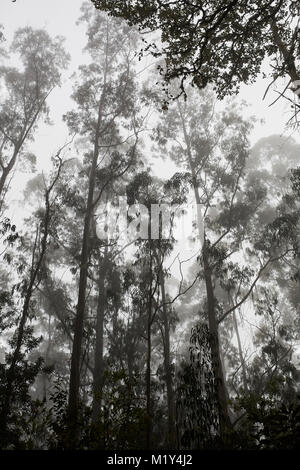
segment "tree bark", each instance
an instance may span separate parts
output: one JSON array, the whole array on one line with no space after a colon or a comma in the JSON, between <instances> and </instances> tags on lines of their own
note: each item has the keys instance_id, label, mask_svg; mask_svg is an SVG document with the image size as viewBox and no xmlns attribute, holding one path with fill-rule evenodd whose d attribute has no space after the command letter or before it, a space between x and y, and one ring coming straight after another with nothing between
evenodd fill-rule
<instances>
[{"instance_id":1,"label":"tree bark","mask_svg":"<svg viewBox=\"0 0 300 470\"><path fill-rule=\"evenodd\" d=\"M231 429L231 423L228 410L227 399L227 394L220 356L220 349L218 333L218 326L215 309L215 302L211 274L211 270L209 265L206 242L204 242L203 253L203 257L204 273L207 297L208 317L212 360L212 364L216 385L216 389L219 407L220 433L223 442L226 442L228 433Z\"/></svg>"},{"instance_id":2,"label":"tree bark","mask_svg":"<svg viewBox=\"0 0 300 470\"><path fill-rule=\"evenodd\" d=\"M207 242L205 238L204 224L201 217L200 208L201 202L198 189L197 177L193 163L190 139L186 127L185 120L179 102L178 103L178 108L181 119L188 161L192 176L193 187L197 209L197 222L200 241L202 244L203 266L208 310L208 323L210 335L210 339L212 363L216 385L216 389L219 407L220 434L223 442L226 442L228 434L231 429L231 423L228 410L227 399L227 393L221 361L217 318L215 308L215 300L212 279L212 274L208 257L208 249Z\"/></svg>"},{"instance_id":3,"label":"tree bark","mask_svg":"<svg viewBox=\"0 0 300 470\"><path fill-rule=\"evenodd\" d=\"M95 178L97 166L99 150L98 145L99 136L100 118L101 113L99 111L97 130L95 139L92 163L90 170L89 181L89 187L82 242L82 248L80 262L80 269L79 288L74 330L74 335L71 359L71 366L69 390L68 411L69 430L70 432L68 446L76 446L78 435L78 420L79 400L80 378L80 367L82 344L86 299L87 278L88 274L89 254L90 249L89 242L92 218L93 216L93 201L95 186Z\"/></svg>"},{"instance_id":4,"label":"tree bark","mask_svg":"<svg viewBox=\"0 0 300 470\"><path fill-rule=\"evenodd\" d=\"M7 166L2 166L2 173L0 179L0 208L2 207L3 201L3 195L5 187L6 182L9 175L16 162L17 158L20 148L19 146L15 145L14 151L12 156Z\"/></svg>"},{"instance_id":5,"label":"tree bark","mask_svg":"<svg viewBox=\"0 0 300 470\"><path fill-rule=\"evenodd\" d=\"M240 337L238 325L235 310L233 313L233 322L235 331L237 338L239 355L241 364L242 373L242 377L244 389L246 392L248 388L247 383L247 377L245 365L245 362L243 354L242 346Z\"/></svg>"},{"instance_id":6,"label":"tree bark","mask_svg":"<svg viewBox=\"0 0 300 470\"><path fill-rule=\"evenodd\" d=\"M151 395L151 346L152 348L151 341L151 317L152 309L150 305L149 309L150 313L148 314L147 329L147 347L146 370L146 421L147 419L146 426L146 448L151 450L152 434L152 418ZM149 318L150 315L150 320Z\"/></svg>"},{"instance_id":7,"label":"tree bark","mask_svg":"<svg viewBox=\"0 0 300 470\"><path fill-rule=\"evenodd\" d=\"M160 282L162 298L162 312L164 333L163 337L164 359L164 365L166 377L167 394L168 414L168 446L174 449L176 446L176 439L175 416L175 399L173 381L171 366L170 341L170 332L169 317L166 305L166 298L164 276L162 270L160 272Z\"/></svg>"},{"instance_id":8,"label":"tree bark","mask_svg":"<svg viewBox=\"0 0 300 470\"><path fill-rule=\"evenodd\" d=\"M105 272L99 265L98 292L97 312L96 327L96 338L94 362L93 381L93 394L92 417L92 422L95 426L101 420L101 411L102 395L104 372L104 326L105 304Z\"/></svg>"}]
</instances>

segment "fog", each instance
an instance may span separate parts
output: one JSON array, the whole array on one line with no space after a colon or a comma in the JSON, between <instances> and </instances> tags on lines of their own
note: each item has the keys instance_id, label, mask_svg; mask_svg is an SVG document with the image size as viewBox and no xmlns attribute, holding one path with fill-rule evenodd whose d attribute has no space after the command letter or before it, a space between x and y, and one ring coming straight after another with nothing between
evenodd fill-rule
<instances>
[{"instance_id":1,"label":"fog","mask_svg":"<svg viewBox=\"0 0 300 470\"><path fill-rule=\"evenodd\" d=\"M192 1L170 3L141 11L139 2L124 3L72 0L44 2L36 0L1 1L0 76L0 431L0 450L35 450L162 451L295 449L299 443L299 382L300 378L299 265L300 175L299 102L299 30L292 1L277 11L278 2L257 2L251 10L226 9L227 0L219 11L214 0L207 7L207 18ZM244 35L258 44L248 53L239 38ZM141 465L141 461L114 461L106 463ZM221 16L227 10L229 26ZM224 51L224 63L220 60L219 51Z\"/></svg>"}]
</instances>

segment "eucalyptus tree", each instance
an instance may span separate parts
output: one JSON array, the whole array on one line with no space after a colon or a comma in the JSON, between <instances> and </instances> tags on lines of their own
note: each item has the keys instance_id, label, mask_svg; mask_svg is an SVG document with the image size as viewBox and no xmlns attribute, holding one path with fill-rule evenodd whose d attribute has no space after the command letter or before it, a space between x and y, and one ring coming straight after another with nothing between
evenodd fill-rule
<instances>
[{"instance_id":1,"label":"eucalyptus tree","mask_svg":"<svg viewBox=\"0 0 300 470\"><path fill-rule=\"evenodd\" d=\"M76 108L65 115L65 119L71 132L81 136L86 147L85 158L88 169L88 189L85 201L84 224L81 247L78 299L75 320L73 345L71 359L71 369L69 395L69 401L70 445L75 445L78 428L78 413L80 378L80 365L86 301L86 295L90 249L91 227L94 212L106 186L114 178L123 175L134 162L136 156L137 134L138 130L137 113L133 91L135 89L133 73L134 46L137 34L119 20L111 20L107 16L93 10L88 4L83 4L81 21L87 25L87 41L86 50L91 58L91 63L80 67L74 89L73 98L76 104ZM111 172L108 179L96 190L97 171L109 163L111 167ZM122 137L122 127L127 137ZM133 134L133 138L128 140L129 133Z\"/></svg>"},{"instance_id":2,"label":"eucalyptus tree","mask_svg":"<svg viewBox=\"0 0 300 470\"><path fill-rule=\"evenodd\" d=\"M1 87L0 136L0 166L1 170L0 183L0 192L1 204L3 203L4 195L8 188L12 172L19 158L33 164L35 163L35 156L26 151L26 144L33 139L38 123L42 121L49 123L49 108L47 104L47 99L55 87L61 85L61 73L68 65L69 57L63 46L63 38L59 37L52 39L47 32L41 29L36 30L28 26L17 30L15 34L9 50L13 56L17 56L20 62L20 68L4 65L0 67Z\"/></svg>"},{"instance_id":3,"label":"eucalyptus tree","mask_svg":"<svg viewBox=\"0 0 300 470\"><path fill-rule=\"evenodd\" d=\"M151 239L151 225L148 214L140 214L141 218L146 217L147 226L144 234L141 229L141 239L137 242L139 245L139 251L136 255L138 264L142 262L143 267L140 271L139 289L136 293L135 303L137 301L144 324L144 332L146 343L146 368L145 372L146 396L146 446L149 450L153 444L153 402L151 376L151 362L153 345L152 344L152 333L157 311L155 304L155 299L158 292L158 288L159 282L157 268L155 261L153 249L153 245L155 241ZM151 175L147 172L142 172L137 175L127 188L127 196L129 204L142 203L149 210L152 204L157 204L157 187L152 182Z\"/></svg>"},{"instance_id":4,"label":"eucalyptus tree","mask_svg":"<svg viewBox=\"0 0 300 470\"><path fill-rule=\"evenodd\" d=\"M146 373L147 435L147 447L149 448L154 437L153 418L154 409L153 388L154 383L151 378L153 363L152 354L156 343L157 334L161 334L161 341L163 360L163 375L166 386L167 424L167 430L165 438L166 445L173 449L176 444L175 415L175 402L173 360L171 337L172 331L177 319L172 306L177 299L183 294L181 281L178 294L173 296L168 292L167 279L170 275L169 271L165 266L174 248L175 241L175 225L177 209L186 201L186 189L179 182L179 186L173 179L164 181L152 176L147 170L136 174L135 179L127 186L127 195L129 203L136 204L137 202L147 209L148 215L140 213L141 225L145 216L147 227L146 233L140 228L140 238L136 243L139 250L135 255L136 259L135 268L140 270L140 277L139 290L135 293L145 327L144 337L147 347Z\"/></svg>"},{"instance_id":5,"label":"eucalyptus tree","mask_svg":"<svg viewBox=\"0 0 300 470\"><path fill-rule=\"evenodd\" d=\"M266 192L266 188L254 179L249 178L246 173L250 147L248 138L252 122L241 117L241 111L238 106L231 103L219 114L215 109L216 105L213 96L209 91L202 93L192 91L186 100L178 99L162 116L157 128L156 138L158 145L164 146L164 152L180 165L185 172L178 173L178 177L185 178L192 190L197 209L197 221L198 241L201 251L200 260L205 291L205 313L209 326L213 370L215 376L220 412L220 433L225 439L231 427L228 406L228 393L226 389L219 338L220 324L247 301L260 277L273 261L278 259L270 253L263 265L258 265L257 271L241 264L244 259L244 247L248 244L254 245L256 239L252 230L257 225L253 223L259 216ZM254 266L259 263L258 252L254 250L252 260ZM239 254L241 262L232 261ZM279 258L285 254L280 252ZM233 294L238 296L235 300Z\"/></svg>"}]
</instances>

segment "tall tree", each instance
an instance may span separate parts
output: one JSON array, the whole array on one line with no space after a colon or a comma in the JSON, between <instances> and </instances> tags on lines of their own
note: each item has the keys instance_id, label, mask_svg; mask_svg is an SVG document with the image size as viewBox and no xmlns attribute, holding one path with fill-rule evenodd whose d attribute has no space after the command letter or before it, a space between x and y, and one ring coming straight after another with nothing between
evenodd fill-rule
<instances>
[{"instance_id":1,"label":"tall tree","mask_svg":"<svg viewBox=\"0 0 300 470\"><path fill-rule=\"evenodd\" d=\"M113 21L104 15L92 10L87 3L82 6L82 14L81 21L86 22L88 42L86 48L93 61L89 65L80 67L80 77L75 87L73 98L77 105L77 109L66 114L66 120L71 131L76 132L82 136L91 150L86 154L89 165L88 195L86 199L80 263L80 272L78 296L74 329L74 335L71 359L71 369L69 395L70 446L77 441L80 376L80 365L86 301L86 293L90 252L91 225L94 213L104 188L96 195L95 190L97 169L100 164L99 158L102 151L102 162L113 160L117 153L107 153L107 149L122 145L122 138L118 126L122 118L130 119L134 114L134 104L132 94L133 87L132 66L133 55L132 50L135 34L121 21ZM124 173L129 164L128 159L132 164L135 154L135 145L127 147L127 161L115 162L115 174Z\"/></svg>"},{"instance_id":2,"label":"tall tree","mask_svg":"<svg viewBox=\"0 0 300 470\"><path fill-rule=\"evenodd\" d=\"M47 99L52 90L61 83L61 71L67 67L69 58L63 47L63 40L60 36L52 39L45 30L35 30L29 26L16 31L10 49L11 53L18 56L21 64L20 69L8 66L1 66L0 71L2 93L1 94L0 129L0 166L1 170L0 183L0 203L2 204L4 196L9 184L8 179L19 158L32 160L32 154L25 152L26 143L33 139L35 130L40 120L49 121L48 117L49 109L47 105Z\"/></svg>"},{"instance_id":3,"label":"tall tree","mask_svg":"<svg viewBox=\"0 0 300 470\"><path fill-rule=\"evenodd\" d=\"M165 146L165 153L184 167L188 173L179 173L178 177L186 180L193 190L197 211L197 220L198 242L201 247L201 262L205 291L205 310L209 327L213 368L215 376L220 410L220 433L225 440L231 427L228 406L228 396L226 388L219 337L220 324L248 298L254 287L250 281L254 273L245 268L241 268L229 260L233 254L239 252L251 233L247 232L250 222L256 215L265 194L264 189L245 180L246 165L249 154L249 146L248 137L252 122L243 119L239 110L233 104L220 114L216 112L213 96L208 92L204 94L193 91L186 101L179 98L160 121L157 130L157 142ZM226 306L218 292L219 287L223 289L238 289L239 300L231 306ZM254 280L254 286L261 274L275 257L270 256ZM246 289L247 281L250 286L245 295L240 297L242 284ZM241 283L238 288L238 278Z\"/></svg>"}]
</instances>

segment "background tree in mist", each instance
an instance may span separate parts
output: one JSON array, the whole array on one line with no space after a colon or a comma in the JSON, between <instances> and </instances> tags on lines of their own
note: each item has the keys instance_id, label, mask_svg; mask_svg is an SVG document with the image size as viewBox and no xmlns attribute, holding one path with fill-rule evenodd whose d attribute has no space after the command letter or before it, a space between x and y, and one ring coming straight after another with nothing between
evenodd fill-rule
<instances>
[{"instance_id":1,"label":"background tree in mist","mask_svg":"<svg viewBox=\"0 0 300 470\"><path fill-rule=\"evenodd\" d=\"M1 445L4 446L13 441L18 445L18 441L22 436L22 426L18 418L18 410L25 406L30 406L29 388L34 381L43 364L43 360L39 356L35 361L27 357L28 352L37 347L41 340L34 335L33 321L36 317L36 311L37 305L34 300L34 296L42 279L45 257L50 244L52 230L59 209L59 205L64 203L57 198L56 186L63 168L63 162L58 154L54 164L54 169L49 182L44 181L44 206L37 211L34 222L35 232L32 239L28 240L24 237L19 239L18 251L7 253L7 263L12 263L20 280L12 279L14 283L11 287L14 299L14 305L11 313L17 326L13 335L9 341L10 350L6 356L6 364L1 367L2 380L1 407L0 417L1 425ZM25 419L21 414L20 419Z\"/></svg>"},{"instance_id":2,"label":"background tree in mist","mask_svg":"<svg viewBox=\"0 0 300 470\"><path fill-rule=\"evenodd\" d=\"M69 56L63 48L63 39L59 37L52 39L45 30L35 30L30 27L17 29L8 52L19 58L21 66L18 68L7 65L1 65L0 69L1 83L0 140L0 166L1 170L0 183L0 201L2 205L12 174L12 172L20 156L34 166L35 162L35 156L26 150L26 143L33 139L38 124L42 119L49 124L49 109L47 105L47 98L54 88L61 84L61 73L68 66Z\"/></svg>"}]
</instances>

